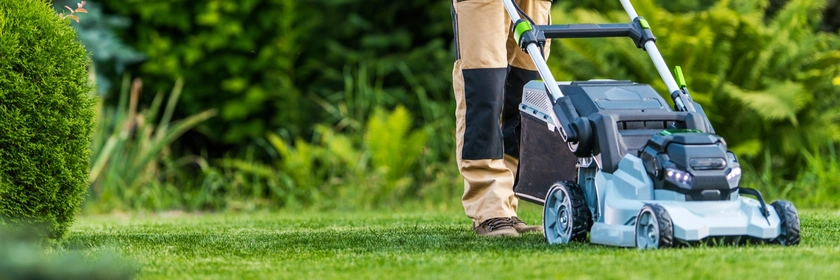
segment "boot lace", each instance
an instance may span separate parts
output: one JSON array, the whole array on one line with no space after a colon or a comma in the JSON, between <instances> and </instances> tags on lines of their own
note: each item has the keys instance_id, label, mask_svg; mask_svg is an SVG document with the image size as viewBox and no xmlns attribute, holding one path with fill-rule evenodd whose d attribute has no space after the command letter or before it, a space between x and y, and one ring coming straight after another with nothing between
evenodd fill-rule
<instances>
[{"instance_id":1,"label":"boot lace","mask_svg":"<svg viewBox=\"0 0 840 280\"><path fill-rule=\"evenodd\" d=\"M499 228L507 226L509 227L513 225L513 224L509 218L493 218L486 220L479 225L479 226L484 227L488 229L488 231L492 231Z\"/></svg>"}]
</instances>

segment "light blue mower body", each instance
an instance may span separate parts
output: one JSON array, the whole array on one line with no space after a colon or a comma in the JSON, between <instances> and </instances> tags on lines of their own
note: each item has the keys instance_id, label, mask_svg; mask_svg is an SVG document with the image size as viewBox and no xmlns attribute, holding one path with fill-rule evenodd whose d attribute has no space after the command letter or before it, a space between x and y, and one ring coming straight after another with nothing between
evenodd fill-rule
<instances>
[{"instance_id":1,"label":"light blue mower body","mask_svg":"<svg viewBox=\"0 0 840 280\"><path fill-rule=\"evenodd\" d=\"M513 31L519 44L532 58L542 78L525 84L519 109L521 114L520 157L515 193L521 198L544 206L544 233L549 244L588 240L592 243L622 247L661 248L705 242L715 244L774 243L794 246L800 242L799 217L791 202L780 200L767 205L758 191L740 185L741 169L735 154L728 150L725 140L716 134L701 106L691 99L682 71L677 66L673 77L657 48L648 21L638 16L628 0L620 0L632 22L617 24L534 25L511 0L502 0L513 21ZM630 37L637 47L647 51L669 92L661 95L648 85L629 81L601 80L556 82L546 64L541 51L547 38L580 38L584 37ZM670 96L672 105L661 96Z\"/></svg>"}]
</instances>

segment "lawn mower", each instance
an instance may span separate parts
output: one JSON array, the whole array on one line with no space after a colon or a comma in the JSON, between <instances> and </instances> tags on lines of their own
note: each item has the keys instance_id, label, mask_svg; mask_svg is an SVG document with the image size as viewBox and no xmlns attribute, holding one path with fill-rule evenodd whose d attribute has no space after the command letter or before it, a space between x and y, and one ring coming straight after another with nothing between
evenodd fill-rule
<instances>
[{"instance_id":1,"label":"lawn mower","mask_svg":"<svg viewBox=\"0 0 840 280\"><path fill-rule=\"evenodd\" d=\"M736 155L728 150L725 140L716 134L701 106L692 99L680 68L676 67L673 76L658 50L649 23L637 14L629 0L620 0L630 19L630 23L596 24L535 25L512 0L502 0L513 22L514 37L535 63L542 80L529 81L524 87L519 109L522 117L519 170L514 191L520 199L543 205L543 232L548 243L557 244L587 240L595 244L646 249L663 248L704 243L797 245L800 241L800 225L797 211L792 203L781 199L767 205L757 190L740 186L741 168ZM548 38L630 37L636 46L649 54L673 101L672 106L649 85L621 80L599 80L556 82L541 52Z\"/></svg>"}]
</instances>

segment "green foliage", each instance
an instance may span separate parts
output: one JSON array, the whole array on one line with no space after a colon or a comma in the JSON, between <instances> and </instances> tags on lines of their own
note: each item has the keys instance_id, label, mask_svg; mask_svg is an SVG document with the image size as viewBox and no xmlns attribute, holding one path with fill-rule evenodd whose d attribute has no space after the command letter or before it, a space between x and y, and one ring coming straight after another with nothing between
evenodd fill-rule
<instances>
[{"instance_id":1,"label":"green foliage","mask_svg":"<svg viewBox=\"0 0 840 280\"><path fill-rule=\"evenodd\" d=\"M796 181L798 186L795 190L797 192L795 196L803 198L805 204L819 207L836 208L840 205L836 198L840 195L840 161L840 154L837 150L837 146L830 142L825 149L813 149L813 152L803 149L802 153L806 160L806 167L797 177Z\"/></svg>"},{"instance_id":2,"label":"green foliage","mask_svg":"<svg viewBox=\"0 0 840 280\"><path fill-rule=\"evenodd\" d=\"M377 168L377 172L383 174L385 183L377 189L366 192L371 196L372 204L379 204L380 200L402 194L411 182L411 177L405 174L411 174L418 162L424 151L424 147L428 137L424 130L409 131L413 121L405 107L399 106L389 116L382 110L375 111L367 124L367 130L364 137L367 150L371 153L371 165Z\"/></svg>"},{"instance_id":3,"label":"green foliage","mask_svg":"<svg viewBox=\"0 0 840 280\"><path fill-rule=\"evenodd\" d=\"M456 205L463 184L454 163L454 124L450 74L453 58L446 47L451 41L451 21L447 2L439 1L254 0L238 1L102 1L105 13L133 19L134 24L119 32L121 38L147 55L149 61L133 69L152 89L169 89L174 78L183 76L187 86L171 118L188 118L208 108L218 109L219 117L201 123L155 157L156 167L142 170L151 173L127 176L138 182L132 187L114 187L119 203L102 208L155 209L180 208L190 210L215 209L249 210L266 207L359 209L387 207L411 200L429 206ZM830 165L818 166L810 157L827 161L828 144L837 142L840 131L840 70L840 40L836 34L818 32L826 1L766 1L760 0L704 1L633 0L638 11L650 21L666 60L671 66L682 65L693 97L703 105L717 130L744 160L744 168L755 168L755 175L745 174L745 181L775 197L791 195L818 205L826 205L809 186L796 181L831 180L818 172L799 172L803 165L830 174ZM559 79L617 78L649 83L664 93L664 86L646 54L624 39L555 40L550 65ZM617 1L555 1L554 23L626 22L628 18ZM161 102L140 97L138 104ZM97 202L116 196L96 196ZM403 20L408 14L415 20Z\"/></svg>"},{"instance_id":4,"label":"green foliage","mask_svg":"<svg viewBox=\"0 0 840 280\"><path fill-rule=\"evenodd\" d=\"M718 133L724 136L732 149L753 164L760 165L762 151L773 151L773 167L779 176L793 178L799 169L797 163L803 162L801 147L824 147L826 138L840 142L840 117L836 108L840 102L840 88L832 84L832 79L840 74L840 38L837 34L819 33L816 27L825 1L790 1L772 18L765 23L763 5L747 5L743 2L721 1L708 10L683 14L672 14L659 7L651 0L639 0L633 2L640 14L649 20L658 39L657 43L668 64L682 66L692 95L705 109ZM634 48L628 39L598 39L594 40L561 40L553 51L554 67L562 78L573 79L607 78L626 79L653 84L660 92L665 92L664 86L645 53ZM606 16L586 10L554 11L555 18L564 18L571 22L627 22L626 15L619 11L611 12Z\"/></svg>"},{"instance_id":5,"label":"green foliage","mask_svg":"<svg viewBox=\"0 0 840 280\"><path fill-rule=\"evenodd\" d=\"M706 10L718 3L723 2L719 0L652 0L655 4L669 12L676 13L681 13ZM610 0L592 0L590 1L565 1L560 3L564 8L571 9L579 8L592 10L602 12L606 12L614 10L619 10L624 11L620 1ZM766 8L771 9L770 14L774 11L785 4L786 0L726 0L728 6L736 11L761 9ZM637 1L630 0L631 4L635 5Z\"/></svg>"},{"instance_id":6,"label":"green foliage","mask_svg":"<svg viewBox=\"0 0 840 280\"><path fill-rule=\"evenodd\" d=\"M179 157L170 151L170 140L206 117L199 115L180 121L191 125L179 126L174 122L166 126L181 91L179 85L170 96L168 111L161 113L163 95L158 94L148 110L138 111L140 97L139 80L130 91L128 81L124 80L121 100L115 108L100 102L99 126L93 144L95 154L91 177L91 195L85 209L90 212L118 210L164 210L168 209L249 211L259 209L284 207L295 209L304 207L357 209L384 207L404 203L407 198L423 197L419 204L436 208L449 201L456 205L461 181L447 148L440 151L437 147L452 145L452 137L430 137L442 129L451 130L452 121L444 104L428 101L424 88L416 87L412 90L429 106L424 107L423 114L434 120L419 128L413 128L418 120L405 107L397 106L393 111L383 110L381 100L389 94L367 74L367 67L359 67L359 78L346 77L345 91L337 92L338 102L318 101L336 123L315 125L312 139L292 138L287 134L268 133L262 146L252 146L243 153L210 160L194 155ZM162 131L156 127L171 127L164 137L156 138ZM411 82L416 82L408 69L402 68ZM271 155L271 161L259 159L259 155ZM155 116L159 116L160 124L156 124Z\"/></svg>"},{"instance_id":7,"label":"green foliage","mask_svg":"<svg viewBox=\"0 0 840 280\"><path fill-rule=\"evenodd\" d=\"M98 107L96 134L93 140L93 161L89 178L91 199L101 202L95 205L99 211L146 208L153 209L160 209L178 205L181 189L174 182L173 176L179 176L185 166L191 161L193 157L185 157L179 160L173 160L169 148L170 144L188 130L216 115L215 110L207 110L180 120L173 120L173 113L182 92L183 82L178 80L163 108L163 92L158 92L149 108L145 110L138 109L142 85L140 79L135 79L129 91L126 77L118 106L114 107L104 105L100 100Z\"/></svg>"},{"instance_id":8,"label":"green foliage","mask_svg":"<svg viewBox=\"0 0 840 280\"><path fill-rule=\"evenodd\" d=\"M826 9L825 17L821 25L823 30L829 32L836 32L834 33L840 32L840 1L836 0L830 0L827 8Z\"/></svg>"},{"instance_id":9,"label":"green foliage","mask_svg":"<svg viewBox=\"0 0 840 280\"><path fill-rule=\"evenodd\" d=\"M748 174L760 174L745 177L748 185L761 190L772 198L789 198L800 205L808 205L813 207L834 208L840 206L836 198L840 195L840 161L838 161L837 144L827 141L827 145L821 148L802 149L802 156L806 159L800 170L794 179L783 179L774 172L772 157L769 152L765 153L761 166L762 170L754 170Z\"/></svg>"},{"instance_id":10,"label":"green foliage","mask_svg":"<svg viewBox=\"0 0 840 280\"><path fill-rule=\"evenodd\" d=\"M420 110L416 97L404 90L402 74L397 67L402 63L411 65L418 80L436 100L449 100L450 83L447 78L451 60L444 42L452 36L447 2L431 4L427 1L300 1L296 0L194 1L181 1L99 0L107 12L135 19L134 24L121 34L121 38L148 56L148 60L134 70L154 89L169 88L168 82L182 76L190 86L184 94L182 107L176 110L176 115L194 114L204 108L217 108L220 116L200 127L202 134L187 135L189 143L198 143L214 156L220 156L219 148L245 151L248 144L259 142L268 131L296 137L310 138L314 124L332 121L329 114L320 110L314 100L335 101L336 91L345 85L346 65L366 64L376 70L380 83L390 94L381 100L388 109L404 102L411 112ZM408 15L413 17L413 21L401 21Z\"/></svg>"},{"instance_id":11,"label":"green foliage","mask_svg":"<svg viewBox=\"0 0 840 280\"><path fill-rule=\"evenodd\" d=\"M80 15L81 20L73 25L77 32L79 39L91 55L92 62L95 67L97 92L100 96L112 91L112 82L111 78L120 79L128 66L142 61L146 57L124 43L116 35L115 30L123 30L131 24L129 19L121 16L104 14L100 5L94 1L86 1L85 9L87 13ZM58 12L67 12L64 6L75 7L80 0L53 0L53 8Z\"/></svg>"},{"instance_id":12,"label":"green foliage","mask_svg":"<svg viewBox=\"0 0 840 280\"><path fill-rule=\"evenodd\" d=\"M356 209L363 209L395 206L409 198L419 196L422 189L418 180L427 176L420 167L420 159L427 154L426 145L428 137L426 130L411 129L412 117L404 107L397 107L394 111L388 112L378 109L361 130L364 137L355 137L337 132L334 127L319 125L315 128L316 134L310 142L299 138L292 142L283 139L275 134L268 134L266 138L275 159L273 163L267 164L256 162L251 158L225 158L218 161L218 167L211 167L206 171L202 189L207 191L200 196L207 198L200 207L242 210L270 207L283 207L297 209L302 207Z\"/></svg>"},{"instance_id":13,"label":"green foliage","mask_svg":"<svg viewBox=\"0 0 840 280\"><path fill-rule=\"evenodd\" d=\"M216 143L226 142L231 143L263 135L269 124L278 127L282 123L296 127L300 125L301 113L294 110L276 110L272 108L297 108L300 102L300 93L293 83L295 72L294 64L303 48L298 39L310 29L307 22L301 20L297 6L299 1L156 1L98 1L106 11L134 19L135 24L125 31L120 32L123 40L145 54L148 60L132 73L143 78L153 91L171 88L171 81L181 77L190 86L182 97L182 106L176 109L175 116L194 115L207 108L217 109L220 117L208 122L210 135Z\"/></svg>"},{"instance_id":14,"label":"green foliage","mask_svg":"<svg viewBox=\"0 0 840 280\"><path fill-rule=\"evenodd\" d=\"M0 1L0 223L17 227L35 226L41 236L57 240L62 238L72 223L87 186L88 171L90 160L90 144L94 114L94 101L87 95L92 87L88 79L88 55L77 39L69 20L61 20L44 0Z\"/></svg>"},{"instance_id":15,"label":"green foliage","mask_svg":"<svg viewBox=\"0 0 840 280\"><path fill-rule=\"evenodd\" d=\"M717 2L720 2L717 0L658 0L657 3L661 5L665 9L671 12L678 13L682 13L691 11L702 10L708 8ZM740 2L749 2L741 0ZM761 2L766 1L764 0L760 0Z\"/></svg>"},{"instance_id":16,"label":"green foliage","mask_svg":"<svg viewBox=\"0 0 840 280\"><path fill-rule=\"evenodd\" d=\"M335 124L335 128L343 133L354 135L363 135L362 126L378 108L392 108L395 103L405 107L408 111L417 114L412 119L412 128L422 125L427 134L432 135L441 131L454 131L454 119L451 114L454 110L454 103L441 101L438 97L433 96L434 89L427 88L423 76L417 75L407 63L402 62L395 65L402 77L403 87L388 87L384 85L385 76L382 67L375 67L363 63L352 69L349 65L345 69L343 89L333 93L324 98L315 98L316 103L328 114L323 123ZM419 160L422 168L434 163L452 160L455 137L453 133L451 137L428 137L426 156ZM395 100L394 96L410 95L416 97L417 109L411 109L412 100Z\"/></svg>"},{"instance_id":17,"label":"green foliage","mask_svg":"<svg viewBox=\"0 0 840 280\"><path fill-rule=\"evenodd\" d=\"M353 170L356 157L358 153L345 136L333 134L328 128L321 126L320 130L322 137L316 141L314 146L300 139L295 140L294 146L289 145L274 134L268 134L268 140L279 156L276 166L272 173L277 174L285 184L285 188L289 194L284 196L286 205L294 207L303 204L311 204L319 200L323 195L328 180L332 178L339 179L346 179L345 176L332 176L342 174L347 170ZM323 164L323 168L318 167Z\"/></svg>"}]
</instances>

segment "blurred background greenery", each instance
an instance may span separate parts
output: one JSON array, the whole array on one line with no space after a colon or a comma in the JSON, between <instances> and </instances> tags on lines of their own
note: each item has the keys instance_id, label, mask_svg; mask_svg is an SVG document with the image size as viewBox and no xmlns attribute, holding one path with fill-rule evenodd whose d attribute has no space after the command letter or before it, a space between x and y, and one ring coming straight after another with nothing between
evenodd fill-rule
<instances>
[{"instance_id":1,"label":"blurred background greenery","mask_svg":"<svg viewBox=\"0 0 840 280\"><path fill-rule=\"evenodd\" d=\"M403 1L295 0L186 1L90 0L75 27L92 56L100 101L89 192L83 212L184 210L191 211L247 211L266 208L365 209L411 206L431 208L458 208L463 184L454 161L454 99L451 92L451 74L454 57L449 1L407 0ZM747 167L744 184L762 190L768 197L789 199L805 207L840 207L840 164L837 152L840 132L840 0L634 0L636 10L650 21L668 65L682 66L695 99L703 105L718 133L725 137ZM648 83L665 92L648 57L627 39L575 39L554 42L549 62L558 80L609 78ZM588 1L554 1L552 16L555 23L628 22L617 0ZM56 10L79 1L54 0Z\"/></svg>"}]
</instances>

